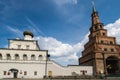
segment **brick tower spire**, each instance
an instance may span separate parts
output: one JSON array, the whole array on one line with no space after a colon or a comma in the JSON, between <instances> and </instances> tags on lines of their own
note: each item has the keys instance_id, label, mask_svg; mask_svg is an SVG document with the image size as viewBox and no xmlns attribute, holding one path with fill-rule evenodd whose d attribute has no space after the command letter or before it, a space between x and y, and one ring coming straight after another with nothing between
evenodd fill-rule
<instances>
[{"instance_id":1,"label":"brick tower spire","mask_svg":"<svg viewBox=\"0 0 120 80\"><path fill-rule=\"evenodd\" d=\"M91 19L92 23L90 28L90 32L89 39L90 39L96 36L106 36L107 35L107 31L108 30L104 29L104 27L103 23L100 22L99 16L97 11L94 5L94 2L92 2L92 10L93 8L92 12L93 10L91 17L92 17L92 21Z\"/></svg>"},{"instance_id":2,"label":"brick tower spire","mask_svg":"<svg viewBox=\"0 0 120 80\"><path fill-rule=\"evenodd\" d=\"M94 2L92 2L92 7L93 11L91 17L92 15L92 25L94 25L98 23L100 23L99 16L98 15L98 11L97 13L96 9L94 5Z\"/></svg>"}]
</instances>

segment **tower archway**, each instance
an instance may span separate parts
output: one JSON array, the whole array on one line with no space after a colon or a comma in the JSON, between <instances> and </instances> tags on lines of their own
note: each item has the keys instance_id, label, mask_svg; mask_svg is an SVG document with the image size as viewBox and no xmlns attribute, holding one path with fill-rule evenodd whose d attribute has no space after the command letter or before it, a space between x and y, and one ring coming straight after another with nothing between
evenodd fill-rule
<instances>
[{"instance_id":1,"label":"tower archway","mask_svg":"<svg viewBox=\"0 0 120 80\"><path fill-rule=\"evenodd\" d=\"M118 58L114 56L111 56L107 58L106 61L106 66L107 72L108 74L112 74L117 73L118 70L119 72L119 59Z\"/></svg>"}]
</instances>

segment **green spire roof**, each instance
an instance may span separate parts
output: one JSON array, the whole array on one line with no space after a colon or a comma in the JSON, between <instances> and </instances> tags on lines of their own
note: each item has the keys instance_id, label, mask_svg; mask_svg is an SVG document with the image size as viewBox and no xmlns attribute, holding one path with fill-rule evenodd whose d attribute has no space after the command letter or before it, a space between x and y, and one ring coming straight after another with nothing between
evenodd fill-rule
<instances>
[{"instance_id":1,"label":"green spire roof","mask_svg":"<svg viewBox=\"0 0 120 80\"><path fill-rule=\"evenodd\" d=\"M92 1L92 6L93 12L96 12L96 9L94 5L94 1Z\"/></svg>"}]
</instances>

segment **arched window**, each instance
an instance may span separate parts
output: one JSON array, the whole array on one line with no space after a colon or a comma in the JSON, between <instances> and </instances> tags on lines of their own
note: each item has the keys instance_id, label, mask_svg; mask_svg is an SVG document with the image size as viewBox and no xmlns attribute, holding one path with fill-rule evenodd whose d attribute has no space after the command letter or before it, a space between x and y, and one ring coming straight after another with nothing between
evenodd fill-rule
<instances>
[{"instance_id":1,"label":"arched window","mask_svg":"<svg viewBox=\"0 0 120 80\"><path fill-rule=\"evenodd\" d=\"M26 54L23 55L23 60L27 60L28 58Z\"/></svg>"},{"instance_id":2,"label":"arched window","mask_svg":"<svg viewBox=\"0 0 120 80\"><path fill-rule=\"evenodd\" d=\"M19 58L20 58L18 54L15 54L15 60L19 60Z\"/></svg>"},{"instance_id":3,"label":"arched window","mask_svg":"<svg viewBox=\"0 0 120 80\"><path fill-rule=\"evenodd\" d=\"M6 58L7 60L11 60L11 58L10 54L6 54Z\"/></svg>"},{"instance_id":4,"label":"arched window","mask_svg":"<svg viewBox=\"0 0 120 80\"><path fill-rule=\"evenodd\" d=\"M34 54L32 55L31 56L31 60L35 60L36 58Z\"/></svg>"},{"instance_id":5,"label":"arched window","mask_svg":"<svg viewBox=\"0 0 120 80\"><path fill-rule=\"evenodd\" d=\"M40 54L38 57L38 60L42 60L43 58L42 54L41 56Z\"/></svg>"},{"instance_id":6,"label":"arched window","mask_svg":"<svg viewBox=\"0 0 120 80\"><path fill-rule=\"evenodd\" d=\"M0 54L0 60L2 60L2 54Z\"/></svg>"}]
</instances>

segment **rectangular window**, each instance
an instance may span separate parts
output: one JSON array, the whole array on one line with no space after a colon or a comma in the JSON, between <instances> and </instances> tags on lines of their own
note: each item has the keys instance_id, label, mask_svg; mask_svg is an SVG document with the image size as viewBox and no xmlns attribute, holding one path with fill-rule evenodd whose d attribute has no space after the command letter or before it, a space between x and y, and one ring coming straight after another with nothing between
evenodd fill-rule
<instances>
[{"instance_id":1,"label":"rectangular window","mask_svg":"<svg viewBox=\"0 0 120 80\"><path fill-rule=\"evenodd\" d=\"M34 75L37 75L37 71L36 72L35 70Z\"/></svg>"},{"instance_id":2,"label":"rectangular window","mask_svg":"<svg viewBox=\"0 0 120 80\"><path fill-rule=\"evenodd\" d=\"M18 45L18 49L21 49L21 45Z\"/></svg>"},{"instance_id":3,"label":"rectangular window","mask_svg":"<svg viewBox=\"0 0 120 80\"><path fill-rule=\"evenodd\" d=\"M111 49L111 52L114 52L114 49Z\"/></svg>"},{"instance_id":4,"label":"rectangular window","mask_svg":"<svg viewBox=\"0 0 120 80\"><path fill-rule=\"evenodd\" d=\"M82 75L85 75L87 72L87 70L81 70L80 73L81 71Z\"/></svg>"},{"instance_id":5,"label":"rectangular window","mask_svg":"<svg viewBox=\"0 0 120 80\"><path fill-rule=\"evenodd\" d=\"M104 51L107 51L107 48L104 48Z\"/></svg>"},{"instance_id":6,"label":"rectangular window","mask_svg":"<svg viewBox=\"0 0 120 80\"><path fill-rule=\"evenodd\" d=\"M7 73L7 71L3 71L3 75L6 75Z\"/></svg>"},{"instance_id":7,"label":"rectangular window","mask_svg":"<svg viewBox=\"0 0 120 80\"><path fill-rule=\"evenodd\" d=\"M10 72L6 73L9 75L10 75Z\"/></svg>"},{"instance_id":8,"label":"rectangular window","mask_svg":"<svg viewBox=\"0 0 120 80\"><path fill-rule=\"evenodd\" d=\"M101 44L105 43L103 42L105 41L101 40Z\"/></svg>"},{"instance_id":9,"label":"rectangular window","mask_svg":"<svg viewBox=\"0 0 120 80\"><path fill-rule=\"evenodd\" d=\"M113 44L112 40L111 42L110 40L110 44Z\"/></svg>"},{"instance_id":10,"label":"rectangular window","mask_svg":"<svg viewBox=\"0 0 120 80\"><path fill-rule=\"evenodd\" d=\"M107 34L103 33L103 37L104 36Z\"/></svg>"},{"instance_id":11,"label":"rectangular window","mask_svg":"<svg viewBox=\"0 0 120 80\"><path fill-rule=\"evenodd\" d=\"M26 49L29 49L30 46L28 45L26 45Z\"/></svg>"},{"instance_id":12,"label":"rectangular window","mask_svg":"<svg viewBox=\"0 0 120 80\"><path fill-rule=\"evenodd\" d=\"M27 75L27 71L24 71L24 75Z\"/></svg>"}]
</instances>

